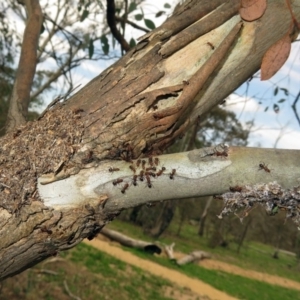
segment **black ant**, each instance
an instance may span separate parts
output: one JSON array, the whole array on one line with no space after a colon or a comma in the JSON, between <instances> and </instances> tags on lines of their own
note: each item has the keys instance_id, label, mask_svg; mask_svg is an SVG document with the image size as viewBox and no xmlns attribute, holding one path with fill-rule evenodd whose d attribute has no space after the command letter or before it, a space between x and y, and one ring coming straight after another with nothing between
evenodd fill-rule
<instances>
[{"instance_id":1,"label":"black ant","mask_svg":"<svg viewBox=\"0 0 300 300\"><path fill-rule=\"evenodd\" d=\"M120 154L120 158L126 161L126 162L130 162L131 163L132 161L133 149L130 144L126 143L128 144L124 144L125 149L122 149Z\"/></svg>"},{"instance_id":2,"label":"black ant","mask_svg":"<svg viewBox=\"0 0 300 300\"><path fill-rule=\"evenodd\" d=\"M147 184L147 185L150 189L152 186L151 179L150 181L150 177L147 173L145 176L146 176Z\"/></svg>"},{"instance_id":3,"label":"black ant","mask_svg":"<svg viewBox=\"0 0 300 300\"><path fill-rule=\"evenodd\" d=\"M93 150L92 152L91 150L87 152L86 157L82 159L82 163L85 164L91 163L93 160Z\"/></svg>"},{"instance_id":4,"label":"black ant","mask_svg":"<svg viewBox=\"0 0 300 300\"><path fill-rule=\"evenodd\" d=\"M208 42L207 43L211 48L213 51L215 48L215 47L212 43Z\"/></svg>"},{"instance_id":5,"label":"black ant","mask_svg":"<svg viewBox=\"0 0 300 300\"><path fill-rule=\"evenodd\" d=\"M139 176L140 181L143 181L144 179L144 172L145 171L141 170Z\"/></svg>"},{"instance_id":6,"label":"black ant","mask_svg":"<svg viewBox=\"0 0 300 300\"><path fill-rule=\"evenodd\" d=\"M45 226L43 226L40 228L41 232L45 232L49 234L52 234L53 233L52 230L49 229Z\"/></svg>"},{"instance_id":7,"label":"black ant","mask_svg":"<svg viewBox=\"0 0 300 300\"><path fill-rule=\"evenodd\" d=\"M84 112L84 110L80 108L77 108L72 111L74 114L78 114L82 112Z\"/></svg>"},{"instance_id":8,"label":"black ant","mask_svg":"<svg viewBox=\"0 0 300 300\"><path fill-rule=\"evenodd\" d=\"M149 157L148 160L150 166L152 167L153 165L153 158L151 157Z\"/></svg>"},{"instance_id":9,"label":"black ant","mask_svg":"<svg viewBox=\"0 0 300 300\"><path fill-rule=\"evenodd\" d=\"M157 172L156 175L157 177L162 175L162 173L167 169L165 167L161 167L163 168Z\"/></svg>"},{"instance_id":10,"label":"black ant","mask_svg":"<svg viewBox=\"0 0 300 300\"><path fill-rule=\"evenodd\" d=\"M118 168L110 167L109 170L109 172L113 173L113 172L121 170Z\"/></svg>"},{"instance_id":11,"label":"black ant","mask_svg":"<svg viewBox=\"0 0 300 300\"><path fill-rule=\"evenodd\" d=\"M267 166L265 163L260 163L259 165L259 169L262 170L264 170L268 173L272 172L271 171Z\"/></svg>"},{"instance_id":12,"label":"black ant","mask_svg":"<svg viewBox=\"0 0 300 300\"><path fill-rule=\"evenodd\" d=\"M114 186L115 186L120 183L123 182L123 179L119 178L117 179L112 182Z\"/></svg>"},{"instance_id":13,"label":"black ant","mask_svg":"<svg viewBox=\"0 0 300 300\"><path fill-rule=\"evenodd\" d=\"M176 172L176 169L172 169L172 171L169 175L170 180L171 179L174 179L174 176Z\"/></svg>"},{"instance_id":14,"label":"black ant","mask_svg":"<svg viewBox=\"0 0 300 300\"><path fill-rule=\"evenodd\" d=\"M127 182L123 187L121 191L124 195L125 193L125 191L129 188L129 184Z\"/></svg>"},{"instance_id":15,"label":"black ant","mask_svg":"<svg viewBox=\"0 0 300 300\"><path fill-rule=\"evenodd\" d=\"M133 177L132 184L135 186L137 186L137 179L138 175L134 175Z\"/></svg>"},{"instance_id":16,"label":"black ant","mask_svg":"<svg viewBox=\"0 0 300 300\"><path fill-rule=\"evenodd\" d=\"M146 171L156 171L156 167L153 166L153 167L146 168Z\"/></svg>"},{"instance_id":17,"label":"black ant","mask_svg":"<svg viewBox=\"0 0 300 300\"><path fill-rule=\"evenodd\" d=\"M145 168L146 162L147 161L143 160L141 162L143 170Z\"/></svg>"},{"instance_id":18,"label":"black ant","mask_svg":"<svg viewBox=\"0 0 300 300\"><path fill-rule=\"evenodd\" d=\"M138 159L136 163L136 166L139 167L141 163L141 159Z\"/></svg>"},{"instance_id":19,"label":"black ant","mask_svg":"<svg viewBox=\"0 0 300 300\"><path fill-rule=\"evenodd\" d=\"M215 150L214 155L218 156L222 156L227 157L228 155L228 154L225 150L221 152L220 151L216 151Z\"/></svg>"},{"instance_id":20,"label":"black ant","mask_svg":"<svg viewBox=\"0 0 300 300\"><path fill-rule=\"evenodd\" d=\"M235 187L231 187L229 188L231 192L241 192L243 188L240 186L233 186Z\"/></svg>"},{"instance_id":21,"label":"black ant","mask_svg":"<svg viewBox=\"0 0 300 300\"><path fill-rule=\"evenodd\" d=\"M135 174L136 172L136 170L133 165L130 165L129 167Z\"/></svg>"},{"instance_id":22,"label":"black ant","mask_svg":"<svg viewBox=\"0 0 300 300\"><path fill-rule=\"evenodd\" d=\"M152 172L145 172L145 175L149 175L153 177L156 177L156 173Z\"/></svg>"}]
</instances>

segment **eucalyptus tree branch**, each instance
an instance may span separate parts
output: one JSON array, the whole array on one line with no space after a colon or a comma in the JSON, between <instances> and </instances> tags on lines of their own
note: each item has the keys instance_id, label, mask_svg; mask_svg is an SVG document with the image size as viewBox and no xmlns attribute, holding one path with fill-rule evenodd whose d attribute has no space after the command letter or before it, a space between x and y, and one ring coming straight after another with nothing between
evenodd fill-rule
<instances>
[{"instance_id":1,"label":"eucalyptus tree branch","mask_svg":"<svg viewBox=\"0 0 300 300\"><path fill-rule=\"evenodd\" d=\"M6 127L6 131L11 131L15 128L25 123L26 121L30 99L30 92L35 72L37 61L37 51L38 43L42 21L43 18L41 8L38 0L26 0L25 3L28 16L28 19L24 33L23 41L20 59L16 77L10 101L8 114Z\"/></svg>"},{"instance_id":2,"label":"eucalyptus tree branch","mask_svg":"<svg viewBox=\"0 0 300 300\"><path fill-rule=\"evenodd\" d=\"M268 213L273 214L279 209L284 209L294 221L299 222L299 151L232 147L222 146L171 155L158 156L190 127L256 71L266 50L288 32L290 24L290 14L284 3L273 0L269 0L266 12L259 20L251 22L242 21L238 13L240 0L219 1L191 0L182 11L178 11L161 26L141 38L137 46L65 102L53 104L37 122L28 123L2 138L0 146L0 279L13 275L52 255L73 247L86 237L91 239L124 209L151 202L200 196L222 194L217 197L225 203L220 217L239 208L243 210L241 218L247 215L256 203L264 205ZM228 5L235 9L235 16L226 16L222 25L215 21L215 27L197 33L201 25L207 25L207 15L217 19ZM295 16L300 18L300 6L293 5Z\"/></svg>"},{"instance_id":3,"label":"eucalyptus tree branch","mask_svg":"<svg viewBox=\"0 0 300 300\"><path fill-rule=\"evenodd\" d=\"M179 199L213 195L220 195L231 191L236 187L253 186L257 184L268 184L272 182L277 182L283 190L300 185L297 171L300 166L300 151L294 150L286 150L238 147L229 147L225 145L220 145L215 147L203 148L181 153L163 155L151 159L145 159L145 166L137 160L132 162L118 161L108 161L99 163L97 167L83 170L77 175L64 180L60 180L47 185L49 177L45 175L39 179L39 192L46 206L55 208L70 207L75 207L89 199L95 201L106 196L107 198L101 205L105 214L114 215L125 209L148 203L171 199ZM264 203L270 201L270 195L266 194ZM152 166L154 170L144 171ZM279 194L275 194L275 198L279 199ZM299 222L300 220L300 213L297 213ZM253 205L255 201L253 196Z\"/></svg>"},{"instance_id":4,"label":"eucalyptus tree branch","mask_svg":"<svg viewBox=\"0 0 300 300\"><path fill-rule=\"evenodd\" d=\"M120 44L123 50L125 50L127 53L130 49L130 47L126 40L124 38L119 31L116 26L115 11L115 4L114 0L107 0L107 22L110 28L112 34Z\"/></svg>"}]
</instances>

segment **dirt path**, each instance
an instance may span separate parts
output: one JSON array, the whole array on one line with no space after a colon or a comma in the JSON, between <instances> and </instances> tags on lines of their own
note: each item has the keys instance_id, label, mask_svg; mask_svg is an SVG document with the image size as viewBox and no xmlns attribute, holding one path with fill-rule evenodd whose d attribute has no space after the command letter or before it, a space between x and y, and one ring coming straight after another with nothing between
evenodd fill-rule
<instances>
[{"instance_id":1,"label":"dirt path","mask_svg":"<svg viewBox=\"0 0 300 300\"><path fill-rule=\"evenodd\" d=\"M222 300L232 300L237 299L224 293L199 280L191 278L181 273L171 269L162 266L155 263L138 257L120 248L121 247L114 246L107 242L97 239L91 240L93 241L84 240L84 242L110 255L114 256L120 260L137 267L142 269L154 275L159 276L172 282L179 286L188 288L192 291L202 296L207 296L211 299Z\"/></svg>"},{"instance_id":2,"label":"dirt path","mask_svg":"<svg viewBox=\"0 0 300 300\"><path fill-rule=\"evenodd\" d=\"M266 282L270 284L281 286L286 288L295 289L300 291L300 283L286 278L259 272L253 270L245 269L240 268L240 267L223 262L211 259L209 260L204 260L198 264L205 268L219 270L234 274L253 279Z\"/></svg>"}]
</instances>

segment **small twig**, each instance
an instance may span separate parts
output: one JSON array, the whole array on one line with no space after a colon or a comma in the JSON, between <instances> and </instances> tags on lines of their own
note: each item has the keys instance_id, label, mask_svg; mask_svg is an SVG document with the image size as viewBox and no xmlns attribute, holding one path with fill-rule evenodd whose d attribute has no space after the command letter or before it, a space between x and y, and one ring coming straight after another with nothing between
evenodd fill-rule
<instances>
[{"instance_id":1,"label":"small twig","mask_svg":"<svg viewBox=\"0 0 300 300\"><path fill-rule=\"evenodd\" d=\"M58 275L58 272L46 269L41 269L36 271L39 273L42 273L52 275Z\"/></svg>"},{"instance_id":2,"label":"small twig","mask_svg":"<svg viewBox=\"0 0 300 300\"><path fill-rule=\"evenodd\" d=\"M127 19L125 21L125 19L118 16L115 16L115 20L119 22L124 22L130 25L134 28L138 29L147 33L151 31L149 30L148 29L137 24Z\"/></svg>"},{"instance_id":3,"label":"small twig","mask_svg":"<svg viewBox=\"0 0 300 300\"><path fill-rule=\"evenodd\" d=\"M66 260L60 257L52 257L51 259L47 259L47 260L43 262L43 265L50 263L59 262L63 262Z\"/></svg>"},{"instance_id":4,"label":"small twig","mask_svg":"<svg viewBox=\"0 0 300 300\"><path fill-rule=\"evenodd\" d=\"M78 41L81 46L82 42L75 34L74 34L60 25L61 24L57 24L55 20L54 20L49 16L46 14L44 14L44 18L50 22L60 30L63 32L61 33L68 33L73 38Z\"/></svg>"},{"instance_id":5,"label":"small twig","mask_svg":"<svg viewBox=\"0 0 300 300\"><path fill-rule=\"evenodd\" d=\"M296 118L300 126L300 118L298 114L296 106L298 101L299 101L300 97L300 90L294 101L292 105L292 108L294 112Z\"/></svg>"},{"instance_id":6,"label":"small twig","mask_svg":"<svg viewBox=\"0 0 300 300\"><path fill-rule=\"evenodd\" d=\"M80 47L77 47L70 57L62 64L56 72L51 75L46 83L41 86L38 90L34 92L31 96L32 99L35 98L51 85L51 83L52 83L57 80L58 77L67 72L69 72L72 66L68 66L72 62L72 60L77 53L80 49ZM66 66L67 67L67 66L69 67L65 69ZM74 61L73 62L74 64Z\"/></svg>"},{"instance_id":7,"label":"small twig","mask_svg":"<svg viewBox=\"0 0 300 300\"><path fill-rule=\"evenodd\" d=\"M77 296L75 296L75 295L70 292L72 291L70 291L68 286L66 280L64 280L64 286L67 293L72 299L81 300L81 298Z\"/></svg>"}]
</instances>

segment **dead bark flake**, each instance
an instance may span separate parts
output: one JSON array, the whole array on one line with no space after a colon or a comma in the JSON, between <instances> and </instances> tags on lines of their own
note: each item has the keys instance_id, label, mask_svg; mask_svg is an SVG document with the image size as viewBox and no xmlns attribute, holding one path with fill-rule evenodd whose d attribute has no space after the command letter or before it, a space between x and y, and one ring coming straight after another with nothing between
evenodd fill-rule
<instances>
[{"instance_id":1,"label":"dead bark flake","mask_svg":"<svg viewBox=\"0 0 300 300\"><path fill-rule=\"evenodd\" d=\"M264 13L267 7L267 0L241 0L241 6L239 11L240 13L241 18L246 21L254 21L260 18Z\"/></svg>"},{"instance_id":2,"label":"dead bark flake","mask_svg":"<svg viewBox=\"0 0 300 300\"><path fill-rule=\"evenodd\" d=\"M289 56L291 48L291 39L290 37L289 32L269 48L264 55L262 60L261 69L261 80L267 80L271 78L284 64Z\"/></svg>"}]
</instances>

